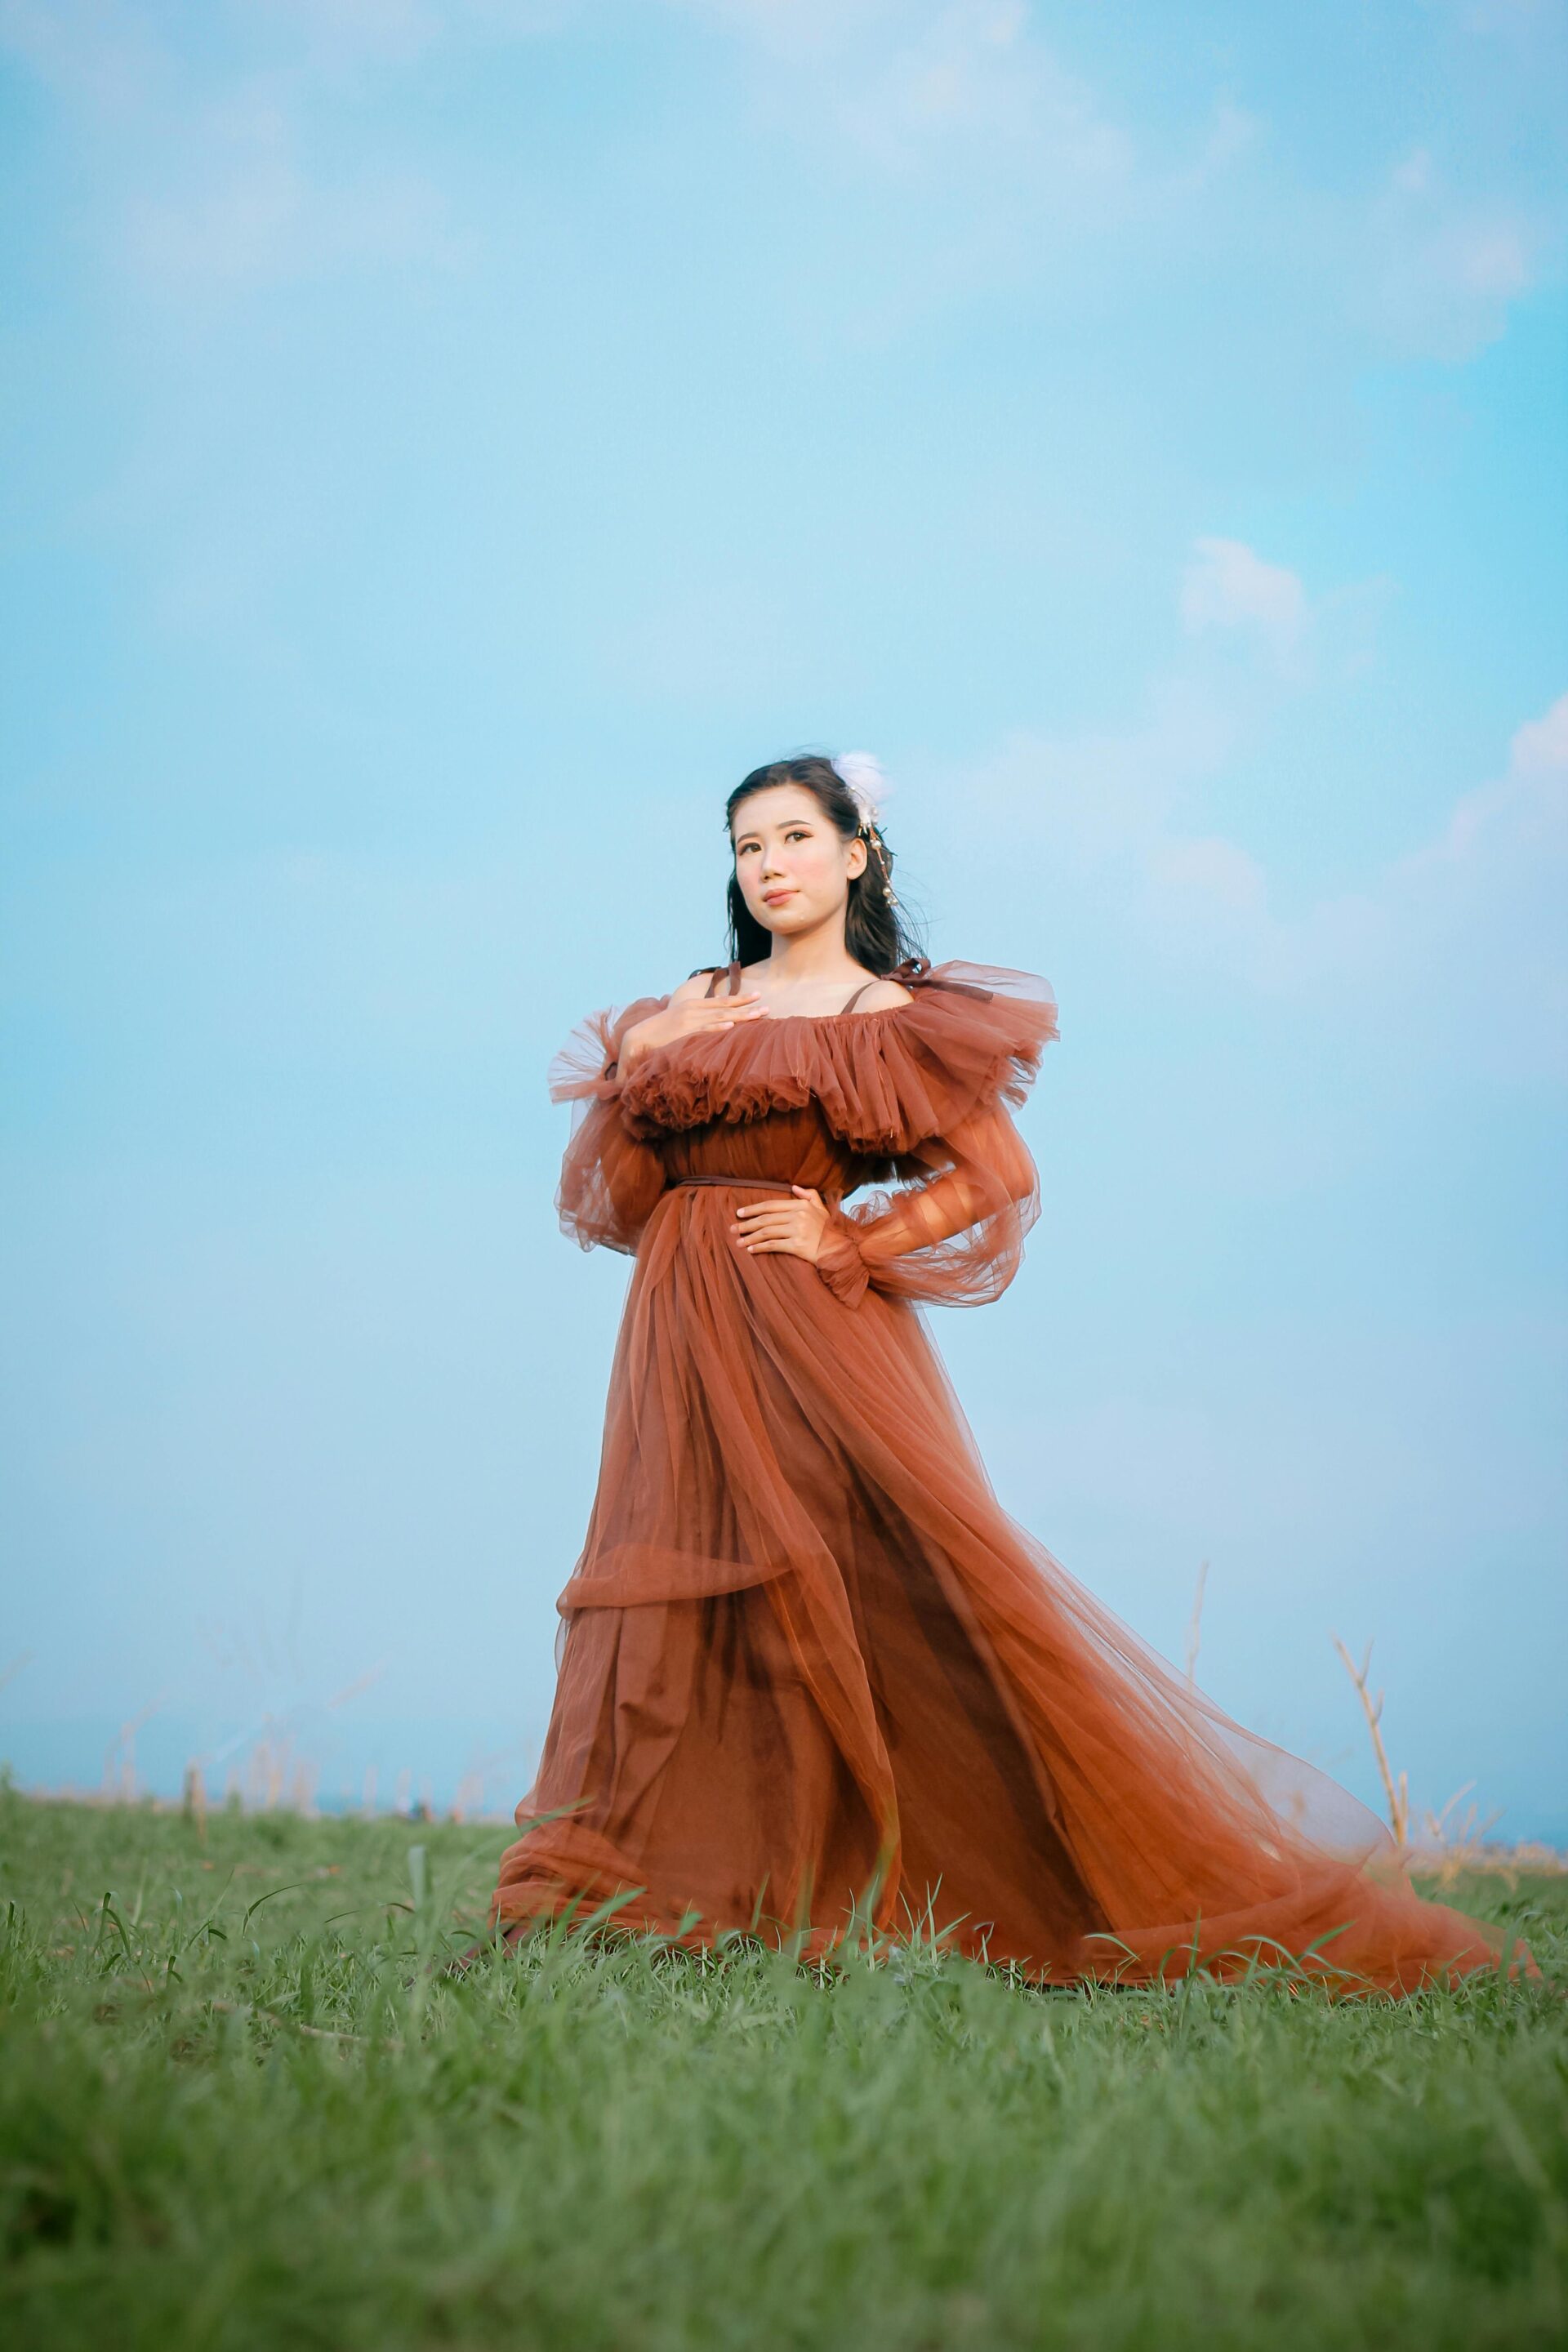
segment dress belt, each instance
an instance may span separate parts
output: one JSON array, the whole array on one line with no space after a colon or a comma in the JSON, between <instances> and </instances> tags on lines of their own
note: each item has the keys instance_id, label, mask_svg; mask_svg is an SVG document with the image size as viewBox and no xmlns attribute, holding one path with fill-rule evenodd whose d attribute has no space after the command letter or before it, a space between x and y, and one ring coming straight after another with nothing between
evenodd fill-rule
<instances>
[{"instance_id":1,"label":"dress belt","mask_svg":"<svg viewBox=\"0 0 1568 2352\"><path fill-rule=\"evenodd\" d=\"M723 1186L737 1186L790 1193L795 1180L775 1180L758 1176L705 1174L670 1180L668 1190L691 1185Z\"/></svg>"}]
</instances>

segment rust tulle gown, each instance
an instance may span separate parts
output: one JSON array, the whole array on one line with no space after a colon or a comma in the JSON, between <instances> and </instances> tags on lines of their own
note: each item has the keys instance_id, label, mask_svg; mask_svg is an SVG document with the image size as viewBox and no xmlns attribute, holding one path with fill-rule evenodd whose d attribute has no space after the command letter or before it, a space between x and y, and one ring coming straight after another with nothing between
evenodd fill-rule
<instances>
[{"instance_id":1,"label":"rust tulle gown","mask_svg":"<svg viewBox=\"0 0 1568 2352\"><path fill-rule=\"evenodd\" d=\"M914 960L898 972L911 999L890 1009L772 1017L688 1036L617 1066L625 1030L670 1001L649 996L583 1023L550 1069L552 1097L575 1104L557 1203L568 1234L635 1256L611 1373L599 1479L584 1547L561 1597L557 1694L534 1787L521 1801L491 1909L499 1926L592 1911L619 1896L614 1923L700 1943L730 1927L821 1955L849 1931L923 1932L1049 1982L1144 1979L1205 1964L1223 1975L1292 1955L1354 1989L1408 1990L1498 1961L1494 1933L1408 1887L1378 1819L1323 1773L1238 1727L1089 1595L998 1503L920 1307L990 1302L1010 1283L1040 1202L1035 1164L1012 1119L1058 1027L1048 983L1007 968ZM739 1202L797 1182L818 1189L833 1213L822 1256L747 1253L727 1232ZM710 979L710 995L740 987L736 965Z\"/></svg>"}]
</instances>

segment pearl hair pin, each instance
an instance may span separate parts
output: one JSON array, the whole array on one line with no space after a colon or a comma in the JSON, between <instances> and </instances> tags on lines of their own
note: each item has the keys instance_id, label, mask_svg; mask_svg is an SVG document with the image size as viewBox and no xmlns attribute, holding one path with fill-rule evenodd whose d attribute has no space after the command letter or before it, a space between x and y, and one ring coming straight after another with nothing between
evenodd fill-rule
<instances>
[{"instance_id":1,"label":"pearl hair pin","mask_svg":"<svg viewBox=\"0 0 1568 2352\"><path fill-rule=\"evenodd\" d=\"M877 822L882 803L892 788L877 757L868 751L850 751L836 756L830 763L858 807L862 827L882 861L889 904L896 906L899 902L890 884L890 861Z\"/></svg>"}]
</instances>

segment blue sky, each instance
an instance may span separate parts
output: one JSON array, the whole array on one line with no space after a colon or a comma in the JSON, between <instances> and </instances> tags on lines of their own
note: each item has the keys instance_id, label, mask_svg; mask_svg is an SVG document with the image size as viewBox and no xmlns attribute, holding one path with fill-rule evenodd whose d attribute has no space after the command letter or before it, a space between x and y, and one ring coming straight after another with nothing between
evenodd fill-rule
<instances>
[{"instance_id":1,"label":"blue sky","mask_svg":"<svg viewBox=\"0 0 1568 2352\"><path fill-rule=\"evenodd\" d=\"M1423 1806L1461 1788L1508 1832L1568 1838L1563 1713L1568 586L1563 10L1546 0L1330 0L1310 10L740 0L622 5L499 0L0 0L4 408L4 1533L10 1568L0 1748L28 1781L96 1783L116 1727L142 1715L138 1767L163 1786L199 1751L221 1780L269 1715L331 1796L484 1774L491 1805L521 1795L553 1687L554 1601L583 1539L626 1262L565 1244L551 1203L565 1126L543 1069L574 1023L723 953L724 794L753 763L800 745L874 750L893 779L886 831L932 950L1047 973L1062 1026L1022 1126L1040 1164L1045 1209L1007 1297L931 1323L1006 1507L1163 1651L1181 1658L1200 1562L1208 1561L1199 1678L1239 1717L1376 1795L1358 1712L1330 1639L1373 1643L1390 1744Z\"/></svg>"}]
</instances>

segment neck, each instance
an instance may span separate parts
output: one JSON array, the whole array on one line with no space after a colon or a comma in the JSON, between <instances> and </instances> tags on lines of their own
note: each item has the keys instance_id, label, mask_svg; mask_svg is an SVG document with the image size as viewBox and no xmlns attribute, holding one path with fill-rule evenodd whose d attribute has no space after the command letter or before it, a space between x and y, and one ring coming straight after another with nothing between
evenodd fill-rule
<instances>
[{"instance_id":1,"label":"neck","mask_svg":"<svg viewBox=\"0 0 1568 2352\"><path fill-rule=\"evenodd\" d=\"M861 969L853 962L845 945L842 916L837 914L805 930L784 937L773 935L765 970L769 982L782 988L808 987L850 978Z\"/></svg>"}]
</instances>

